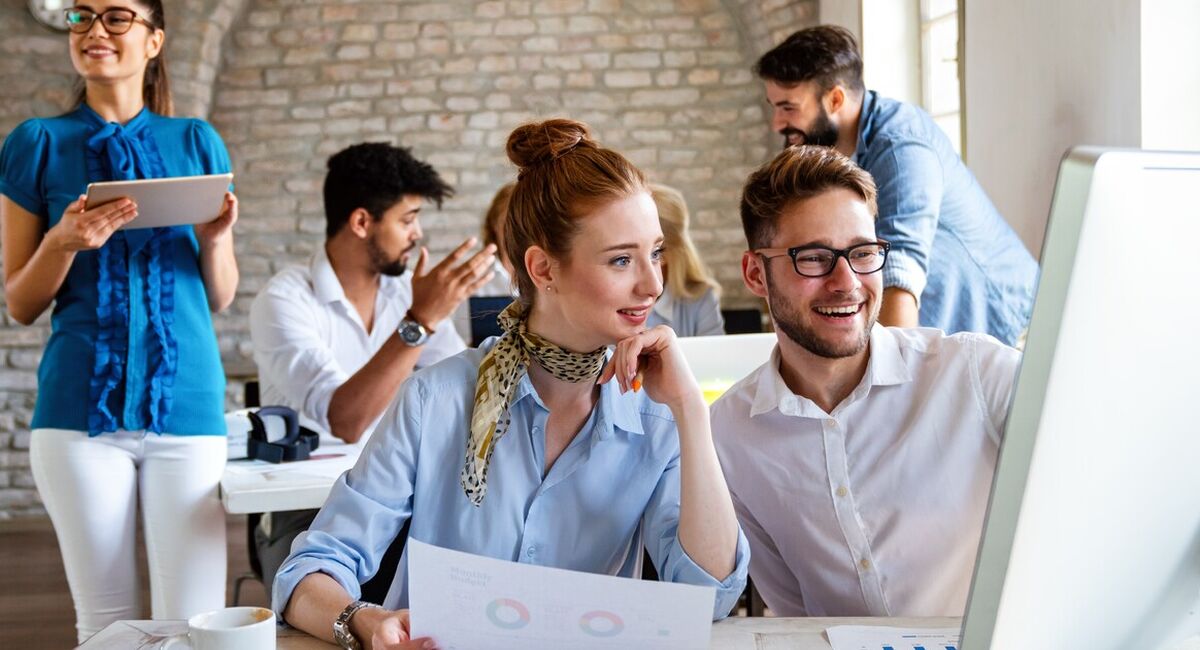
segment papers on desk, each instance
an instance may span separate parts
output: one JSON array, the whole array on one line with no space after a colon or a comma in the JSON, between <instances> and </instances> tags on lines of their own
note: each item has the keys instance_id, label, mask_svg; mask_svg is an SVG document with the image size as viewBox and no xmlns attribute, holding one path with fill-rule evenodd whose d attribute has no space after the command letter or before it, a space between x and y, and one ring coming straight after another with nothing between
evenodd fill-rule
<instances>
[{"instance_id":1,"label":"papers on desk","mask_svg":"<svg viewBox=\"0 0 1200 650\"><path fill-rule=\"evenodd\" d=\"M826 631L833 650L958 650L961 633L960 628L906 628L871 626L846 626L829 627Z\"/></svg>"},{"instance_id":2,"label":"papers on desk","mask_svg":"<svg viewBox=\"0 0 1200 650\"><path fill-rule=\"evenodd\" d=\"M409 538L407 547L411 631L414 637L434 636L444 650L492 650L624 648L679 650L709 647L715 590L711 588L622 578L509 562L440 548Z\"/></svg>"}]
</instances>

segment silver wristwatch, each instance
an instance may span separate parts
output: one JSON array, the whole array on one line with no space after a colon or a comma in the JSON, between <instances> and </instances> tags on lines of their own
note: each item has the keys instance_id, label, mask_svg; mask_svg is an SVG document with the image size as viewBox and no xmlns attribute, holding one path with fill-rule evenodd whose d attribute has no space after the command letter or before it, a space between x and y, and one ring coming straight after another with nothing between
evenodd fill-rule
<instances>
[{"instance_id":1,"label":"silver wristwatch","mask_svg":"<svg viewBox=\"0 0 1200 650\"><path fill-rule=\"evenodd\" d=\"M357 600L349 604L341 613L333 624L334 639L342 650L362 650L362 645L359 640L354 637L350 630L350 620L361 608L379 608L379 605L361 600Z\"/></svg>"},{"instance_id":2,"label":"silver wristwatch","mask_svg":"<svg viewBox=\"0 0 1200 650\"><path fill-rule=\"evenodd\" d=\"M400 323L397 330L400 339L407 345L411 347L420 346L427 342L432 332L424 326L412 316L411 312L408 312Z\"/></svg>"}]
</instances>

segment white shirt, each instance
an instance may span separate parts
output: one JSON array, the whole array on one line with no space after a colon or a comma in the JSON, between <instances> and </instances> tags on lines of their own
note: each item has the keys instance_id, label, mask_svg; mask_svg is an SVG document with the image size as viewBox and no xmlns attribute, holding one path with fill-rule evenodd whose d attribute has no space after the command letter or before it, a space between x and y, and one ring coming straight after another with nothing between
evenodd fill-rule
<instances>
[{"instance_id":1,"label":"white shirt","mask_svg":"<svg viewBox=\"0 0 1200 650\"><path fill-rule=\"evenodd\" d=\"M259 375L261 402L265 405L286 405L298 411L306 425L323 432L329 432L328 409L334 392L372 358L397 329L412 302L411 271L397 277L381 276L376 299L373 329L368 333L358 313L349 302L322 245L313 256L308 267L293 266L275 275L256 297L251 307L250 330ZM427 366L459 352L466 347L448 319L438 324L421 353L416 367ZM367 430L368 435L374 428L376 420Z\"/></svg>"},{"instance_id":2,"label":"white shirt","mask_svg":"<svg viewBox=\"0 0 1200 650\"><path fill-rule=\"evenodd\" d=\"M875 327L871 333L869 365L859 385L828 415L811 400L791 393L779 374L778 346L768 363L737 384L712 406L712 423L716 446L741 523L751 544L751 577L770 609L779 616L959 616L963 614L1005 418L1020 354L986 335L963 333L947 336L937 330Z\"/></svg>"}]
</instances>

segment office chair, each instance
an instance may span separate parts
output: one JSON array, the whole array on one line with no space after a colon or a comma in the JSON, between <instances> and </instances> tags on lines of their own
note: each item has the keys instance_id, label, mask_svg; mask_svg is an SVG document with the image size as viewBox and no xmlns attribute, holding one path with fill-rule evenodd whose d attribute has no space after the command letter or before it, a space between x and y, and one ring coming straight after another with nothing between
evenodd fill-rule
<instances>
[{"instance_id":1,"label":"office chair","mask_svg":"<svg viewBox=\"0 0 1200 650\"><path fill-rule=\"evenodd\" d=\"M470 346L477 347L483 341L492 336L500 336L502 331L498 322L498 316L514 299L510 296L473 296L468 299L468 307L471 336Z\"/></svg>"}]
</instances>

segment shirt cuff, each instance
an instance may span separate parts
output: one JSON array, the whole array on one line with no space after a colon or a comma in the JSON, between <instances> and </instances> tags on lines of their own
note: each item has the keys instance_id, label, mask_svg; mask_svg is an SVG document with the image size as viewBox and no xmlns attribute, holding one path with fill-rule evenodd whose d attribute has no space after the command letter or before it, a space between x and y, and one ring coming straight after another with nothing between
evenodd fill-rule
<instances>
[{"instance_id":1,"label":"shirt cuff","mask_svg":"<svg viewBox=\"0 0 1200 650\"><path fill-rule=\"evenodd\" d=\"M709 586L716 589L713 616L714 621L727 617L737 603L746 586L748 572L749 550L748 541L739 525L734 569L724 580L720 580L710 574L697 564L679 544L680 553L671 573L671 582L701 586Z\"/></svg>"},{"instance_id":2,"label":"shirt cuff","mask_svg":"<svg viewBox=\"0 0 1200 650\"><path fill-rule=\"evenodd\" d=\"M883 288L895 288L905 290L914 296L919 309L921 295L927 283L927 276L925 272L915 261L901 253L898 251L890 253L883 270Z\"/></svg>"},{"instance_id":3,"label":"shirt cuff","mask_svg":"<svg viewBox=\"0 0 1200 650\"><path fill-rule=\"evenodd\" d=\"M361 587L356 575L351 569L337 562L324 558L303 555L298 557L294 556L288 558L277 573L271 589L272 599L271 606L279 621L285 621L284 612L295 589L304 578L313 573L324 573L339 583L353 599L358 600ZM298 537L296 542L301 544L310 533L305 532Z\"/></svg>"}]
</instances>

